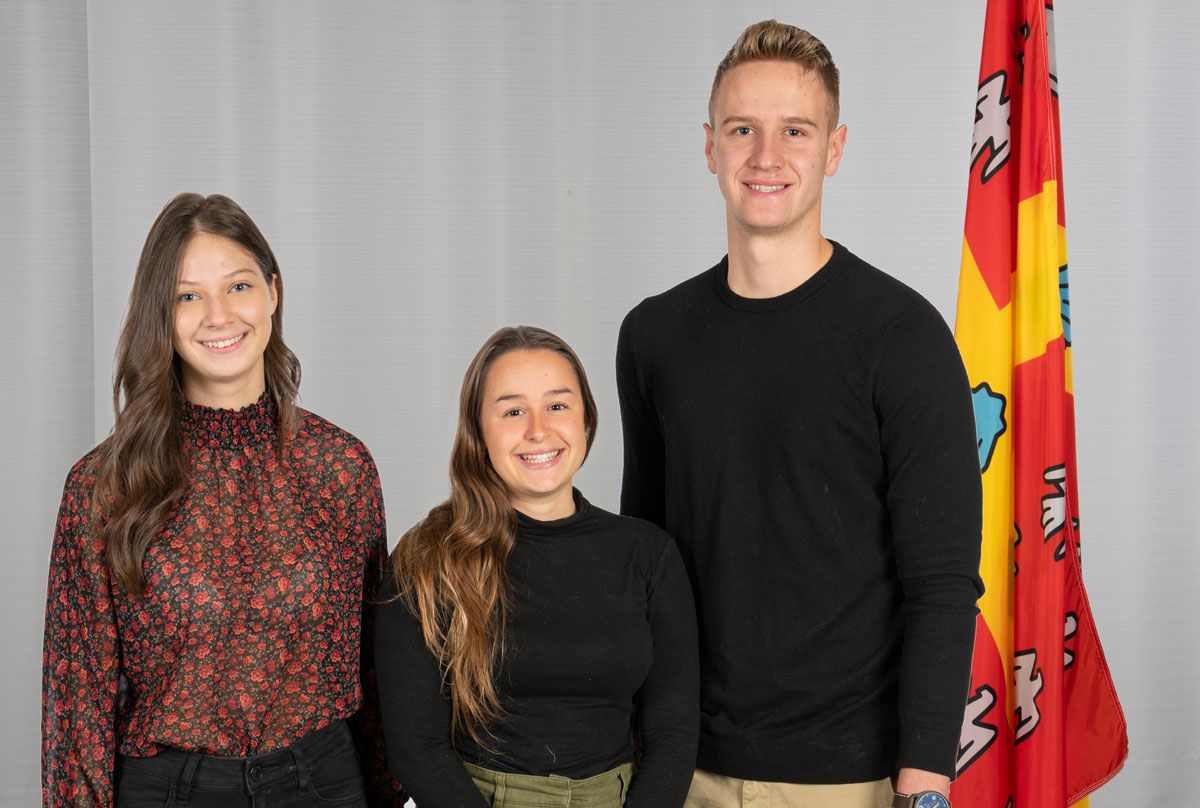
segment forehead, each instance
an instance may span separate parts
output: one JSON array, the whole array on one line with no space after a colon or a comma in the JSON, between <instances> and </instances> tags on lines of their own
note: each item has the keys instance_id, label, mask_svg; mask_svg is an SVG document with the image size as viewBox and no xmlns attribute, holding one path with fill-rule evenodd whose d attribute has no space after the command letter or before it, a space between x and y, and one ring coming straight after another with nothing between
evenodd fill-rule
<instances>
[{"instance_id":1,"label":"forehead","mask_svg":"<svg viewBox=\"0 0 1200 808\"><path fill-rule=\"evenodd\" d=\"M731 117L741 117L765 120L798 117L827 122L830 98L818 74L794 62L770 60L747 62L730 69L723 77L714 100L714 123L718 124Z\"/></svg>"},{"instance_id":2,"label":"forehead","mask_svg":"<svg viewBox=\"0 0 1200 808\"><path fill-rule=\"evenodd\" d=\"M575 388L577 381L573 368L569 361L557 352L545 349L521 350L507 352L494 360L489 369L485 383L485 389L499 393L517 393L540 394L546 390L567 387Z\"/></svg>"},{"instance_id":3,"label":"forehead","mask_svg":"<svg viewBox=\"0 0 1200 808\"><path fill-rule=\"evenodd\" d=\"M208 275L223 275L239 269L260 269L255 258L245 247L226 237L210 233L200 232L192 236L185 246L179 262L179 274L181 279L197 280Z\"/></svg>"}]
</instances>

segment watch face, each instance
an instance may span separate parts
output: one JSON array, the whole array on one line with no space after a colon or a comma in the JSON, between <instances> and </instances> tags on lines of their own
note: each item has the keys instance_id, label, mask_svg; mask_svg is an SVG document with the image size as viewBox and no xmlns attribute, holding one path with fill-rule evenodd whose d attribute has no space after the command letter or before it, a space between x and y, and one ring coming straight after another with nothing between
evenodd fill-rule
<instances>
[{"instance_id":1,"label":"watch face","mask_svg":"<svg viewBox=\"0 0 1200 808\"><path fill-rule=\"evenodd\" d=\"M927 792L917 797L912 808L950 808L950 803L944 796L936 792Z\"/></svg>"}]
</instances>

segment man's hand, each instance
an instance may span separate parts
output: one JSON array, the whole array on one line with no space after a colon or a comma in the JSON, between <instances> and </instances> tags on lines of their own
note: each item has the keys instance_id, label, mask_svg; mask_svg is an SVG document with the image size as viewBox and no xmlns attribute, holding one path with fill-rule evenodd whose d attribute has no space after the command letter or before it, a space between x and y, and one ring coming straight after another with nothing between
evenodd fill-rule
<instances>
[{"instance_id":1,"label":"man's hand","mask_svg":"<svg viewBox=\"0 0 1200 808\"><path fill-rule=\"evenodd\" d=\"M924 791L936 791L948 797L950 785L950 779L946 776L932 772L913 768L901 768L898 773L895 788L896 793L903 794L912 794Z\"/></svg>"}]
</instances>

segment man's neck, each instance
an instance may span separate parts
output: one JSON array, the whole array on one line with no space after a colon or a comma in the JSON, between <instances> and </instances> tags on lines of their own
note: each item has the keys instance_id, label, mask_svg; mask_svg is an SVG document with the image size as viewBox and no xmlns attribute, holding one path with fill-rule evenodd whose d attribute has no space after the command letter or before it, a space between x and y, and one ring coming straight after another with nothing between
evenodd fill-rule
<instances>
[{"instance_id":1,"label":"man's neck","mask_svg":"<svg viewBox=\"0 0 1200 808\"><path fill-rule=\"evenodd\" d=\"M804 283L826 264L832 255L832 245L818 232L795 234L748 234L735 224L729 228L729 262L728 283L731 291L740 296L748 298L771 298L787 293Z\"/></svg>"}]
</instances>

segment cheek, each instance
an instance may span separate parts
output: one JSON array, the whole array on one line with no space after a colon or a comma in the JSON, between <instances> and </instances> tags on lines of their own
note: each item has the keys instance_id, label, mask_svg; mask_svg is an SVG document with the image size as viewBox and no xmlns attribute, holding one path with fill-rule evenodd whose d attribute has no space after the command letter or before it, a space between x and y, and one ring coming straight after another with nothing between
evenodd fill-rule
<instances>
[{"instance_id":1,"label":"cheek","mask_svg":"<svg viewBox=\"0 0 1200 808\"><path fill-rule=\"evenodd\" d=\"M499 426L493 423L484 421L481 425L481 431L485 450L489 461L495 466L499 458L503 456L503 429Z\"/></svg>"},{"instance_id":2,"label":"cheek","mask_svg":"<svg viewBox=\"0 0 1200 808\"><path fill-rule=\"evenodd\" d=\"M243 312L243 319L256 325L260 332L264 332L264 336L268 335L272 326L272 318L275 307L270 298L262 298L244 307Z\"/></svg>"},{"instance_id":3,"label":"cheek","mask_svg":"<svg viewBox=\"0 0 1200 808\"><path fill-rule=\"evenodd\" d=\"M173 317L172 338L173 346L177 352L181 352L189 346L190 342L190 337L195 331L195 325L186 314L180 312L176 312Z\"/></svg>"}]
</instances>

